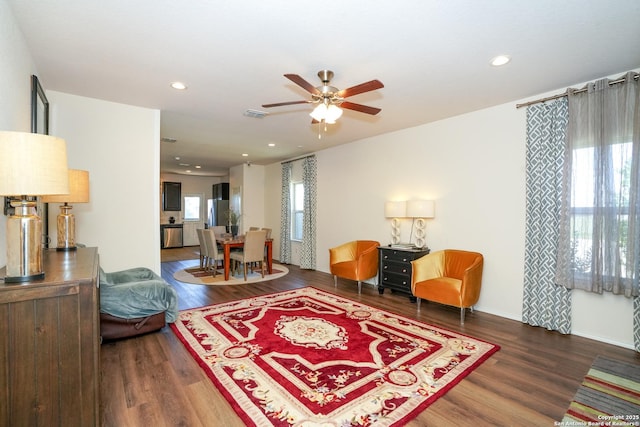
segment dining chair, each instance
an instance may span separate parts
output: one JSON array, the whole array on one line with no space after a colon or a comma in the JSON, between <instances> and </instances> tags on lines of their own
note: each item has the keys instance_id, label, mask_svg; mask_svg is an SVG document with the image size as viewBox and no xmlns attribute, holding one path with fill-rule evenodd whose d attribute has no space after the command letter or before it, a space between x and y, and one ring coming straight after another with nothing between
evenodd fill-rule
<instances>
[{"instance_id":1,"label":"dining chair","mask_svg":"<svg viewBox=\"0 0 640 427\"><path fill-rule=\"evenodd\" d=\"M210 229L203 229L203 235L205 244L207 252L207 261L205 264L205 270L212 270L214 278L217 274L218 262L224 260L224 254L218 251L218 248L216 240L214 231Z\"/></svg>"},{"instance_id":2,"label":"dining chair","mask_svg":"<svg viewBox=\"0 0 640 427\"><path fill-rule=\"evenodd\" d=\"M266 237L267 240L271 238L272 229L270 228L266 228L264 227L260 229L267 231L265 232L267 232Z\"/></svg>"},{"instance_id":3,"label":"dining chair","mask_svg":"<svg viewBox=\"0 0 640 427\"><path fill-rule=\"evenodd\" d=\"M266 238L266 230L250 230L245 235L244 245L242 251L234 252L230 253L230 258L235 262L239 262L243 263L244 273L244 280L247 281L247 271L249 263L255 262L260 264L261 275L264 279L265 271L265 253L264 249Z\"/></svg>"},{"instance_id":4,"label":"dining chair","mask_svg":"<svg viewBox=\"0 0 640 427\"><path fill-rule=\"evenodd\" d=\"M200 262L200 269L204 268L207 262L208 254L207 247L204 240L204 236L203 232L206 231L203 229L197 229L197 235L199 243L200 249L200 256L199 254Z\"/></svg>"},{"instance_id":5,"label":"dining chair","mask_svg":"<svg viewBox=\"0 0 640 427\"><path fill-rule=\"evenodd\" d=\"M216 237L216 238L220 238L227 234L226 226L213 226L209 228L209 229L213 230Z\"/></svg>"}]
</instances>

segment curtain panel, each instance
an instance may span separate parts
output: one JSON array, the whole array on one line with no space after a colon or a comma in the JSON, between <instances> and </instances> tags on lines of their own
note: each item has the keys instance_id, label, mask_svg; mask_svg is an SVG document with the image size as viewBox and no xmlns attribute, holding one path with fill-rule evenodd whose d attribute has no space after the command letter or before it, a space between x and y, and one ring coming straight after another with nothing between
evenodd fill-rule
<instances>
[{"instance_id":1,"label":"curtain panel","mask_svg":"<svg viewBox=\"0 0 640 427\"><path fill-rule=\"evenodd\" d=\"M305 157L303 164L304 208L303 219L303 236L301 250L300 268L316 270L316 207L317 193L316 189L317 173L317 161L315 156Z\"/></svg>"},{"instance_id":2,"label":"curtain panel","mask_svg":"<svg viewBox=\"0 0 640 427\"><path fill-rule=\"evenodd\" d=\"M630 297L639 297L640 255L640 91L636 73L631 72L626 74L624 83L611 84L610 80L603 79L587 85L586 90L568 90L569 119L562 188L562 200L558 263L556 275L556 282L570 289L580 289L590 292L601 293L605 291Z\"/></svg>"},{"instance_id":3,"label":"curtain panel","mask_svg":"<svg viewBox=\"0 0 640 427\"><path fill-rule=\"evenodd\" d=\"M567 334L571 332L571 290L555 284L555 274L558 245L558 225L560 220L561 188L565 139L568 117L568 104L566 97L547 104L538 104L527 107L526 178L526 209L525 254L523 300L523 322Z\"/></svg>"},{"instance_id":4,"label":"curtain panel","mask_svg":"<svg viewBox=\"0 0 640 427\"><path fill-rule=\"evenodd\" d=\"M281 214L280 248L280 256L279 260L281 263L290 264L291 262L291 184L291 172L294 165L290 162L282 163Z\"/></svg>"}]
</instances>

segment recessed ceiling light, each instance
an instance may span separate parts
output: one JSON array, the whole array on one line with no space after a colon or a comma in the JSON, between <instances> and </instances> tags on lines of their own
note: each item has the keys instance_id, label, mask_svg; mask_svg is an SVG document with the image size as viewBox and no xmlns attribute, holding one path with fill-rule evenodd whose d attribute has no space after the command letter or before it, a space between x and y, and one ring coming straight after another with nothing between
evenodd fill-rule
<instances>
[{"instance_id":1,"label":"recessed ceiling light","mask_svg":"<svg viewBox=\"0 0 640 427\"><path fill-rule=\"evenodd\" d=\"M187 89L187 85L186 84L182 82L177 81L171 83L171 87L177 90L185 90Z\"/></svg>"},{"instance_id":2,"label":"recessed ceiling light","mask_svg":"<svg viewBox=\"0 0 640 427\"><path fill-rule=\"evenodd\" d=\"M499 55L490 60L490 64L493 66L500 66L505 65L511 61L511 57L508 55Z\"/></svg>"},{"instance_id":3,"label":"recessed ceiling light","mask_svg":"<svg viewBox=\"0 0 640 427\"><path fill-rule=\"evenodd\" d=\"M195 165L196 170L197 169L200 169L202 167L199 165Z\"/></svg>"},{"instance_id":4,"label":"recessed ceiling light","mask_svg":"<svg viewBox=\"0 0 640 427\"><path fill-rule=\"evenodd\" d=\"M248 157L248 154L247 153L243 153L242 156L244 157Z\"/></svg>"},{"instance_id":5,"label":"recessed ceiling light","mask_svg":"<svg viewBox=\"0 0 640 427\"><path fill-rule=\"evenodd\" d=\"M193 171L189 170L184 171L187 173L191 173Z\"/></svg>"},{"instance_id":6,"label":"recessed ceiling light","mask_svg":"<svg viewBox=\"0 0 640 427\"><path fill-rule=\"evenodd\" d=\"M174 157L176 158L174 159L179 161L180 159L180 157L176 156L178 157Z\"/></svg>"},{"instance_id":7,"label":"recessed ceiling light","mask_svg":"<svg viewBox=\"0 0 640 427\"><path fill-rule=\"evenodd\" d=\"M275 147L276 144L274 143L269 143L268 146L271 147Z\"/></svg>"}]
</instances>

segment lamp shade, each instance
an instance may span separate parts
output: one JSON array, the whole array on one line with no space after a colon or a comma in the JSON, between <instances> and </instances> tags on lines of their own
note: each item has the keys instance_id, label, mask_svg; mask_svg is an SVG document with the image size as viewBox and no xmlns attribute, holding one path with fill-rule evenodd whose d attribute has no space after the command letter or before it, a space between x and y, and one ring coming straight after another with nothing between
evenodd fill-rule
<instances>
[{"instance_id":1,"label":"lamp shade","mask_svg":"<svg viewBox=\"0 0 640 427\"><path fill-rule=\"evenodd\" d=\"M415 218L434 218L435 214L435 204L433 200L411 200L406 202L406 213L408 217Z\"/></svg>"},{"instance_id":2,"label":"lamp shade","mask_svg":"<svg viewBox=\"0 0 640 427\"><path fill-rule=\"evenodd\" d=\"M313 119L317 121L324 121L329 124L334 124L338 118L340 118L343 112L342 109L333 104L328 105L324 103L322 103L317 106L314 109L310 114Z\"/></svg>"},{"instance_id":3,"label":"lamp shade","mask_svg":"<svg viewBox=\"0 0 640 427\"><path fill-rule=\"evenodd\" d=\"M66 144L63 139L51 136L33 133L0 131L0 195L7 196L25 195L34 196L53 194L65 194L69 193Z\"/></svg>"},{"instance_id":4,"label":"lamp shade","mask_svg":"<svg viewBox=\"0 0 640 427\"><path fill-rule=\"evenodd\" d=\"M87 203L90 201L89 184L89 172L84 170L68 169L69 185L69 194L65 195L47 195L42 198L42 201L46 203Z\"/></svg>"},{"instance_id":5,"label":"lamp shade","mask_svg":"<svg viewBox=\"0 0 640 427\"><path fill-rule=\"evenodd\" d=\"M334 124L338 118L340 118L343 112L340 108L335 105L331 104L327 109L325 116L325 121L330 124Z\"/></svg>"},{"instance_id":6,"label":"lamp shade","mask_svg":"<svg viewBox=\"0 0 640 427\"><path fill-rule=\"evenodd\" d=\"M323 103L315 107L313 111L309 114L314 120L321 121L325 118L327 111L327 106Z\"/></svg>"},{"instance_id":7,"label":"lamp shade","mask_svg":"<svg viewBox=\"0 0 640 427\"><path fill-rule=\"evenodd\" d=\"M385 218L399 218L406 217L406 201L386 201L385 204Z\"/></svg>"}]
</instances>

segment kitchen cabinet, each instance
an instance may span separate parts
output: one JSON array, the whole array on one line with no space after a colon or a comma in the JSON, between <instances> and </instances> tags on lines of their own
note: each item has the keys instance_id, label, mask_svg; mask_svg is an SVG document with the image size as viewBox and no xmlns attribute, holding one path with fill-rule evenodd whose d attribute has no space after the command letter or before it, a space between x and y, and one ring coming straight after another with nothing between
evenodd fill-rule
<instances>
[{"instance_id":1,"label":"kitchen cabinet","mask_svg":"<svg viewBox=\"0 0 640 427\"><path fill-rule=\"evenodd\" d=\"M219 184L214 184L212 187L212 195L214 200L229 200L229 194L230 196L229 187L229 183L217 183Z\"/></svg>"},{"instance_id":2,"label":"kitchen cabinet","mask_svg":"<svg viewBox=\"0 0 640 427\"><path fill-rule=\"evenodd\" d=\"M181 211L182 209L181 182L169 182L165 181L163 184L163 211Z\"/></svg>"}]
</instances>

